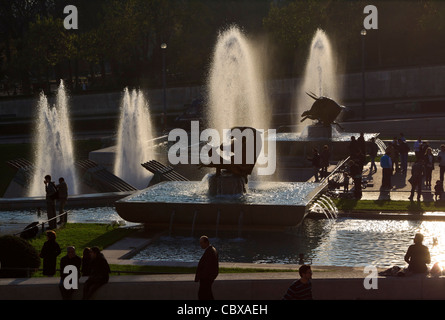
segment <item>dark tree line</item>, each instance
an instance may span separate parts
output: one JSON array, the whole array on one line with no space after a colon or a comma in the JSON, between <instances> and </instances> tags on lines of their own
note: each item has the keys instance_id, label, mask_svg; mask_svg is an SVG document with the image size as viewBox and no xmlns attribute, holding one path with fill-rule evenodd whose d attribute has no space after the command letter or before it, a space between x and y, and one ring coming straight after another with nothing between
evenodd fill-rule
<instances>
[{"instance_id":1,"label":"dark tree line","mask_svg":"<svg viewBox=\"0 0 445 320\"><path fill-rule=\"evenodd\" d=\"M62 78L73 91L81 91L84 83L88 83L88 90L120 90L123 86L158 87L162 86L162 54L166 54L168 82L169 86L204 84L218 32L231 24L237 24L250 36L267 43L270 65L271 77L286 77L298 75L303 70L312 36L317 28L323 28L330 38L343 71L359 69L361 64L361 40L360 31L363 27L363 9L369 1L266 0L13 0L0 0L0 82L11 95L18 87L23 94L31 94L48 89L51 82ZM373 3L379 9L379 29L369 31L366 37L366 68L382 68L428 64L440 64L445 62L445 2L433 0L411 1L378 1ZM65 30L63 26L64 6L74 4L78 10L79 30ZM163 53L161 43L167 43L167 48Z\"/></svg>"}]
</instances>

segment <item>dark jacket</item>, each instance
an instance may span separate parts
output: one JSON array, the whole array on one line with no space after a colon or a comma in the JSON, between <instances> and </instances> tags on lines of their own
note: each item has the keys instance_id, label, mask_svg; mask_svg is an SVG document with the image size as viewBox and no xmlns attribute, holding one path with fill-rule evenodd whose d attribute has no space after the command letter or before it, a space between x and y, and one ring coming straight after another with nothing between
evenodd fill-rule
<instances>
[{"instance_id":1,"label":"dark jacket","mask_svg":"<svg viewBox=\"0 0 445 320\"><path fill-rule=\"evenodd\" d=\"M59 245L56 241L52 240L47 240L44 244L41 251L40 256L43 260L43 274L46 275L51 276L55 275L56 271L56 260L57 256L61 253L61 250Z\"/></svg>"},{"instance_id":2,"label":"dark jacket","mask_svg":"<svg viewBox=\"0 0 445 320\"><path fill-rule=\"evenodd\" d=\"M198 264L195 276L195 282L198 282L202 280L212 281L215 280L218 275L219 271L218 253L216 249L210 244L206 249Z\"/></svg>"},{"instance_id":3,"label":"dark jacket","mask_svg":"<svg viewBox=\"0 0 445 320\"><path fill-rule=\"evenodd\" d=\"M109 278L109 274L111 271L108 263L106 259L102 253L99 253L96 258L91 260L91 272L89 277L87 281L91 282L106 283L108 282Z\"/></svg>"},{"instance_id":4,"label":"dark jacket","mask_svg":"<svg viewBox=\"0 0 445 320\"><path fill-rule=\"evenodd\" d=\"M72 265L76 267L78 272L79 277L77 278L80 278L80 271L81 263L81 259L80 257L76 255L72 258L69 258L67 254L66 256L62 257L60 261L60 271L61 279L63 280L69 274L64 274L64 268L69 265Z\"/></svg>"},{"instance_id":5,"label":"dark jacket","mask_svg":"<svg viewBox=\"0 0 445 320\"><path fill-rule=\"evenodd\" d=\"M68 197L68 187L66 183L67 182L63 182L58 185L57 186L59 193L59 199L67 199Z\"/></svg>"},{"instance_id":6,"label":"dark jacket","mask_svg":"<svg viewBox=\"0 0 445 320\"><path fill-rule=\"evenodd\" d=\"M45 187L46 197L46 201L54 201L55 199L53 198L55 195L57 191L57 188L54 182L50 181Z\"/></svg>"}]
</instances>

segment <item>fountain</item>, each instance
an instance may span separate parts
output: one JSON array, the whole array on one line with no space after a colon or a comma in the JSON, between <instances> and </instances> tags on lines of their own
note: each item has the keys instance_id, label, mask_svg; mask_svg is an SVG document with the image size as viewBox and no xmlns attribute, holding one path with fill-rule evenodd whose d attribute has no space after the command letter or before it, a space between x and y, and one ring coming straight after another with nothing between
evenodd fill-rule
<instances>
[{"instance_id":1,"label":"fountain","mask_svg":"<svg viewBox=\"0 0 445 320\"><path fill-rule=\"evenodd\" d=\"M47 97L41 92L39 103L38 101L36 130L34 145L36 146L34 172L28 192L28 197L45 196L45 189L43 183L43 177L49 173L57 183L58 177L63 177L69 186L69 195L78 194L78 185L74 163L73 140L69 118L68 98L62 80L57 92L55 105L51 106L48 102Z\"/></svg>"},{"instance_id":2,"label":"fountain","mask_svg":"<svg viewBox=\"0 0 445 320\"><path fill-rule=\"evenodd\" d=\"M306 207L324 187L322 184L298 182L265 182L249 179L263 148L257 148L271 136L265 134L269 127L263 83L258 72L258 61L253 47L245 36L234 26L219 35L214 54L208 85L209 102L208 121L211 128L219 132L230 131L231 137L223 136L228 145L234 144L236 148L228 148L228 154L221 152L219 142L210 141L206 146L207 154L212 160L214 153L218 153L217 159L229 158L228 162L209 163L203 166L215 168L217 173L207 175L200 181L173 181L163 182L137 192L133 195L116 202L116 208L119 215L127 221L144 223L151 226L160 225L172 230L176 225L190 228L203 227L216 228L216 234L221 227L241 228L252 227L291 227L300 224L308 212ZM242 133L250 131L252 139L240 137L235 138L232 129L238 129ZM269 157L275 157L274 149L267 147ZM249 155L253 155L250 163L246 160ZM241 154L239 164L235 160ZM237 150L236 143L237 138L239 143Z\"/></svg>"},{"instance_id":3,"label":"fountain","mask_svg":"<svg viewBox=\"0 0 445 320\"><path fill-rule=\"evenodd\" d=\"M318 29L313 37L303 79L296 91L296 113L302 117L298 122L303 122L307 119L317 121L307 126L302 131L300 126L296 125L281 128L281 132L277 132L276 141L278 158L276 163L287 163L291 160L295 167L303 168L309 165L307 158L311 156L314 147L320 152L324 145L328 146L331 152L331 160L340 161L350 155L348 147L352 136L358 138L361 133L346 133L336 121L345 107L335 102L340 100L342 86L335 72L336 60L328 37L323 30ZM377 137L378 133L363 133L366 141ZM375 140L380 143L379 139Z\"/></svg>"},{"instance_id":4,"label":"fountain","mask_svg":"<svg viewBox=\"0 0 445 320\"><path fill-rule=\"evenodd\" d=\"M116 148L114 167L114 174L135 187L141 189L148 187L152 175L140 165L148 160L153 159L152 148L153 137L151 120L147 101L142 92L138 90L133 90L130 92L127 87L124 91L124 95L122 100L120 121L118 132L118 142Z\"/></svg>"}]
</instances>

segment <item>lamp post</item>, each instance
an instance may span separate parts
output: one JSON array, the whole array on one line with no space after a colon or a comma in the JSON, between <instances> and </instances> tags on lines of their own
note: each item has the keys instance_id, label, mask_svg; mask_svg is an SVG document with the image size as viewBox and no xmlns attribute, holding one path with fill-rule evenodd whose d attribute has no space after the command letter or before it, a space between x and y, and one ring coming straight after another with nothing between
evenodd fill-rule
<instances>
[{"instance_id":1,"label":"lamp post","mask_svg":"<svg viewBox=\"0 0 445 320\"><path fill-rule=\"evenodd\" d=\"M364 120L366 115L366 109L365 111L366 106L365 97L366 97L365 84L365 38L367 33L366 29L362 29L361 31L362 41L362 120Z\"/></svg>"},{"instance_id":2,"label":"lamp post","mask_svg":"<svg viewBox=\"0 0 445 320\"><path fill-rule=\"evenodd\" d=\"M162 118L163 126L163 131L165 134L166 126L166 120L167 106L166 87L166 52L167 46L166 42L161 44L162 55L162 59L163 85L163 114Z\"/></svg>"}]
</instances>

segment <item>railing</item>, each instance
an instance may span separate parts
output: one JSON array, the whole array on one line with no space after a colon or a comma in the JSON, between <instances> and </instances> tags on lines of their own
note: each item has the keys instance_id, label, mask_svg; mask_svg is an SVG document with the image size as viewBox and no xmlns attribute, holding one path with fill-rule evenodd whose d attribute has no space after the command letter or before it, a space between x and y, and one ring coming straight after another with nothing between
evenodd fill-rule
<instances>
[{"instance_id":1,"label":"railing","mask_svg":"<svg viewBox=\"0 0 445 320\"><path fill-rule=\"evenodd\" d=\"M64 215L68 215L70 212L71 211L66 211L61 214L57 215L54 217L38 224L25 229L20 232L13 234L15 236L19 235L24 232L31 230L37 227L41 226L42 232L43 233L45 229L45 224Z\"/></svg>"}]
</instances>

